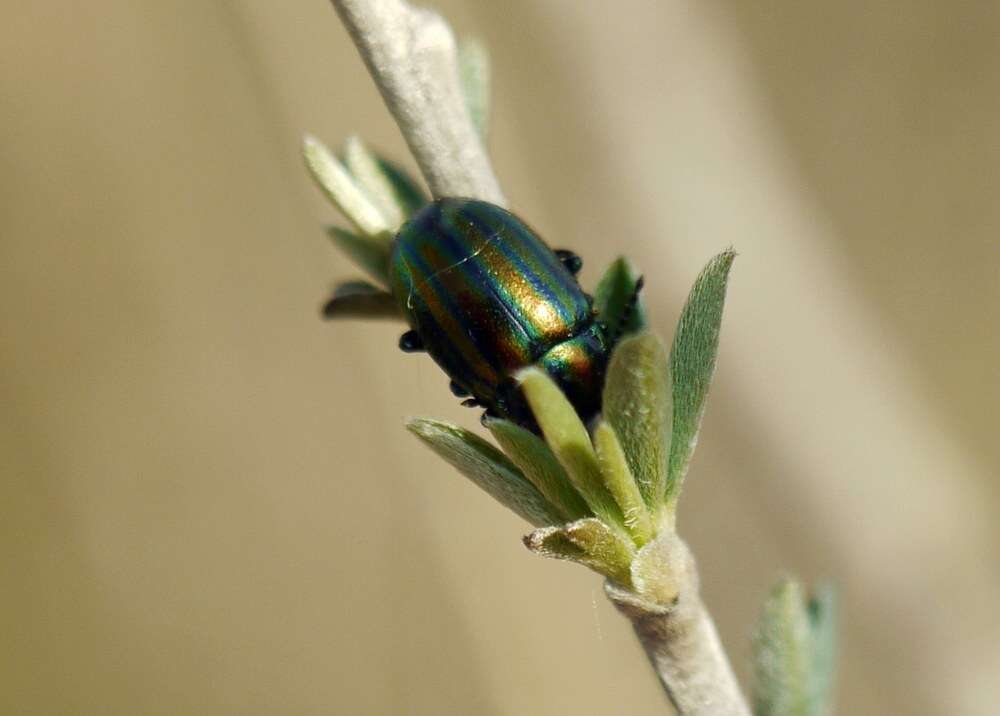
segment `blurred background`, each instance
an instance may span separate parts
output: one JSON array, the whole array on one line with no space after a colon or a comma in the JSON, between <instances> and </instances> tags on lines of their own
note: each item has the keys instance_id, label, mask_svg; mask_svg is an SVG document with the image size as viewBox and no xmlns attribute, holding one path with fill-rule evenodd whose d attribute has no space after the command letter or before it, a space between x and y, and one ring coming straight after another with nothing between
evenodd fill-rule
<instances>
[{"instance_id":1,"label":"blurred background","mask_svg":"<svg viewBox=\"0 0 1000 716\"><path fill-rule=\"evenodd\" d=\"M298 143L307 130L336 146L352 131L412 167L401 140L328 2L98 0L91 2L7 3L0 28L0 476L0 712L14 714L664 714L670 710L627 624L604 600L599 577L575 565L533 558L519 542L526 528L405 433L403 419L416 413L478 426L447 392L445 376L425 357L399 354L395 324L323 324L317 310L330 285L357 272L329 247L320 226L339 217L324 204L301 165ZM648 277L646 299L656 330L669 337L688 287L703 264L727 245L737 249L715 386L681 508L680 527L700 560L704 594L745 685L752 627L769 586L783 573L835 580L842 593L840 714L995 714L1000 706L1000 533L999 442L1000 175L1000 12L994 3L918 0L904 4L849 1L471 2L435 2L461 33L479 36L491 49L495 74L492 155L511 205L552 242L583 254L587 286L617 254L628 253Z\"/></svg>"}]
</instances>

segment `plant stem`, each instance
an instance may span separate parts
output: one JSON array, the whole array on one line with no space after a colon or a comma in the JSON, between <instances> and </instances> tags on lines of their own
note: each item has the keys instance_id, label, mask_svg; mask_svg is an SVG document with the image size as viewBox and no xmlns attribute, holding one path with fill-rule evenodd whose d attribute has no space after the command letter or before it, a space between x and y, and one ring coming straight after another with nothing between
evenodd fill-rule
<instances>
[{"instance_id":1,"label":"plant stem","mask_svg":"<svg viewBox=\"0 0 1000 716\"><path fill-rule=\"evenodd\" d=\"M407 142L431 190L435 197L455 196L482 199L504 206L506 202L462 95L457 65L455 40L449 27L436 13L410 6L403 0L332 0ZM749 716L749 712L720 643L713 623L699 596L697 574L692 557L679 538L670 553L680 555L665 565L661 577L677 586L677 599L668 606L650 602L609 582L606 587L607 596L630 620L673 704L682 716Z\"/></svg>"},{"instance_id":2,"label":"plant stem","mask_svg":"<svg viewBox=\"0 0 1000 716\"><path fill-rule=\"evenodd\" d=\"M698 593L698 578L694 560L684 543L675 537L676 543L671 552L681 557L666 567L678 595L670 605L664 605L649 601L609 581L605 583L605 594L630 621L671 702L681 716L749 716L750 712L719 639L714 623Z\"/></svg>"},{"instance_id":3,"label":"plant stem","mask_svg":"<svg viewBox=\"0 0 1000 716\"><path fill-rule=\"evenodd\" d=\"M463 97L457 63L456 43L450 27L436 13L411 6L403 0L331 0L354 41L435 197L462 197L482 199L503 206L506 202Z\"/></svg>"}]
</instances>

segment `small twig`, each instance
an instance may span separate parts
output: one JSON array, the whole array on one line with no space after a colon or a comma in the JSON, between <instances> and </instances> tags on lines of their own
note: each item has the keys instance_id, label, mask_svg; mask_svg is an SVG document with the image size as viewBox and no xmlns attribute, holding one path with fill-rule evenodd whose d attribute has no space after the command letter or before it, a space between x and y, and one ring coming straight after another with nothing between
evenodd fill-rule
<instances>
[{"instance_id":1,"label":"small twig","mask_svg":"<svg viewBox=\"0 0 1000 716\"><path fill-rule=\"evenodd\" d=\"M434 196L438 197L453 196L483 199L502 206L506 202L462 95L456 56L456 42L449 26L436 13L411 6L402 0L333 0L333 4L356 44L389 109L393 115Z\"/></svg>"},{"instance_id":2,"label":"small twig","mask_svg":"<svg viewBox=\"0 0 1000 716\"><path fill-rule=\"evenodd\" d=\"M462 95L456 57L456 43L449 27L437 14L412 7L403 0L332 0L366 63L434 195L478 198L502 205L506 203ZM619 610L629 618L673 704L682 716L750 716L710 616L699 596L697 572L688 549L672 532L664 538L664 563L653 568L653 582L644 593L677 595L666 607L608 582L606 593Z\"/></svg>"},{"instance_id":3,"label":"small twig","mask_svg":"<svg viewBox=\"0 0 1000 716\"><path fill-rule=\"evenodd\" d=\"M698 577L694 561L686 545L675 535L671 541L670 564L663 567L670 573L672 585L677 591L677 598L670 605L661 605L647 600L609 581L605 585L605 592L622 614L629 618L638 637L671 702L681 716L749 716L750 712L719 639L714 623L698 593Z\"/></svg>"}]
</instances>

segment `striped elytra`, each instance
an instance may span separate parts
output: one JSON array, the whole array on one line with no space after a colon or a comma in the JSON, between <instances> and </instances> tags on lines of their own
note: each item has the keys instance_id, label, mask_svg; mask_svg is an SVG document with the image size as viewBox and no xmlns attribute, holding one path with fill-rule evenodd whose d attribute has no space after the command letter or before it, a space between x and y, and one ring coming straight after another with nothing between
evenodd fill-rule
<instances>
[{"instance_id":1,"label":"striped elytra","mask_svg":"<svg viewBox=\"0 0 1000 716\"><path fill-rule=\"evenodd\" d=\"M558 382L584 418L599 410L601 386L609 349L605 328L594 319L591 301L562 261L522 220L500 207L484 201L444 197L427 205L402 227L395 240L390 261L391 289L419 342L450 377L456 387L468 393L491 414L534 427L530 415L512 377L520 369L537 363Z\"/></svg>"}]
</instances>

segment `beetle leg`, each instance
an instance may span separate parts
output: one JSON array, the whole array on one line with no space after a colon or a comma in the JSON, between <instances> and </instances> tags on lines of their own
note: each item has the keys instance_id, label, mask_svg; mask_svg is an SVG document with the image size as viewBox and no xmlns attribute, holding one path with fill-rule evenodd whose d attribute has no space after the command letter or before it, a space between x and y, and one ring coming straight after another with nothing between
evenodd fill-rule
<instances>
[{"instance_id":1,"label":"beetle leg","mask_svg":"<svg viewBox=\"0 0 1000 716\"><path fill-rule=\"evenodd\" d=\"M499 419L500 417L492 408L488 408L484 410L480 417L480 421L483 426L488 428L488 421L490 420Z\"/></svg>"},{"instance_id":2,"label":"beetle leg","mask_svg":"<svg viewBox=\"0 0 1000 716\"><path fill-rule=\"evenodd\" d=\"M405 352L418 352L424 350L424 346L423 341L418 333L413 329L402 334L399 340L399 348Z\"/></svg>"},{"instance_id":3,"label":"beetle leg","mask_svg":"<svg viewBox=\"0 0 1000 716\"><path fill-rule=\"evenodd\" d=\"M573 252L565 249L557 249L554 252L563 265L572 275L576 276L582 268L583 262L579 256Z\"/></svg>"},{"instance_id":4,"label":"beetle leg","mask_svg":"<svg viewBox=\"0 0 1000 716\"><path fill-rule=\"evenodd\" d=\"M634 290L623 309L612 339L612 344L616 343L624 331L626 325L631 318L637 306L640 292L644 284L644 277L640 276L636 281Z\"/></svg>"},{"instance_id":5,"label":"beetle leg","mask_svg":"<svg viewBox=\"0 0 1000 716\"><path fill-rule=\"evenodd\" d=\"M452 393L457 397L465 398L470 395L469 391L468 391L456 382L453 380L449 382L449 387Z\"/></svg>"},{"instance_id":6,"label":"beetle leg","mask_svg":"<svg viewBox=\"0 0 1000 716\"><path fill-rule=\"evenodd\" d=\"M460 403L464 407L478 407L481 405L476 398L468 398Z\"/></svg>"}]
</instances>

